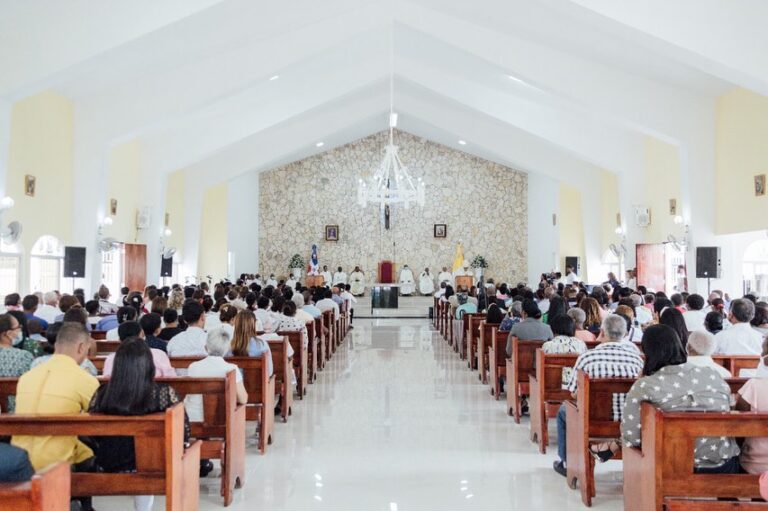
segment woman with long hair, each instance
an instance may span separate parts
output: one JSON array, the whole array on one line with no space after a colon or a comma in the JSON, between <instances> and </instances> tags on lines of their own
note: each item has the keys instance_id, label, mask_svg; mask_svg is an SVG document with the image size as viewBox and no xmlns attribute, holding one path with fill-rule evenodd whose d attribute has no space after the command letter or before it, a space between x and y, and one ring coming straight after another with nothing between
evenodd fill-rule
<instances>
[{"instance_id":1,"label":"woman with long hair","mask_svg":"<svg viewBox=\"0 0 768 511\"><path fill-rule=\"evenodd\" d=\"M555 295L550 298L548 311L544 315L542 318L542 323L550 324L551 320L558 316L566 315L567 309L567 304L564 298L563 298L558 295Z\"/></svg>"},{"instance_id":2,"label":"woman with long hair","mask_svg":"<svg viewBox=\"0 0 768 511\"><path fill-rule=\"evenodd\" d=\"M244 310L237 313L234 322L234 335L232 339L232 356L245 356L256 357L263 356L267 357L268 365L269 375L273 375L273 367L271 354L269 343L257 336L256 317L254 313L248 310Z\"/></svg>"},{"instance_id":3,"label":"woman with long hair","mask_svg":"<svg viewBox=\"0 0 768 511\"><path fill-rule=\"evenodd\" d=\"M170 386L154 382L155 367L150 349L143 340L136 338L121 344L115 355L114 366L110 380L99 388L90 403L89 412L114 415L135 416L161 412L179 402L179 398ZM136 471L134 440L130 437L115 437L92 437L96 465L101 471L113 473ZM147 511L152 509L154 496L143 495L134 497L134 506L137 511ZM190 435L189 422L185 412L184 438L187 443ZM204 471L201 459L201 476Z\"/></svg>"},{"instance_id":4,"label":"woman with long hair","mask_svg":"<svg viewBox=\"0 0 768 511\"><path fill-rule=\"evenodd\" d=\"M493 303L488 308L485 320L487 324L500 324L503 320L505 315L497 304Z\"/></svg>"},{"instance_id":5,"label":"woman with long hair","mask_svg":"<svg viewBox=\"0 0 768 511\"><path fill-rule=\"evenodd\" d=\"M585 313L584 329L596 335L600 332L601 324L602 324L600 310L600 306L597 300L592 297L585 297L581 302L579 306Z\"/></svg>"},{"instance_id":6,"label":"woman with long hair","mask_svg":"<svg viewBox=\"0 0 768 511\"><path fill-rule=\"evenodd\" d=\"M665 309L659 319L659 323L669 326L674 330L682 344L684 351L687 345L689 333L682 313L674 307Z\"/></svg>"}]
</instances>

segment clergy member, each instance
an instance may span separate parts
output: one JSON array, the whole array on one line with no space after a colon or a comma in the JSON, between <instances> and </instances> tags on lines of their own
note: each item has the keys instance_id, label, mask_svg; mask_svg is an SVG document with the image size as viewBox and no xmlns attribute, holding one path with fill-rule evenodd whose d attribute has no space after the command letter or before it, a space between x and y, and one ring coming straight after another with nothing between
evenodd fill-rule
<instances>
[{"instance_id":1,"label":"clergy member","mask_svg":"<svg viewBox=\"0 0 768 511\"><path fill-rule=\"evenodd\" d=\"M343 270L341 266L339 266L336 273L333 276L333 285L335 286L341 284L346 285L347 283L347 275Z\"/></svg>"},{"instance_id":2,"label":"clergy member","mask_svg":"<svg viewBox=\"0 0 768 511\"><path fill-rule=\"evenodd\" d=\"M286 282L285 281L285 286L290 289L295 290L297 282L293 275L290 275Z\"/></svg>"},{"instance_id":3,"label":"clergy member","mask_svg":"<svg viewBox=\"0 0 768 511\"><path fill-rule=\"evenodd\" d=\"M422 295L431 295L434 291L434 286L433 277L428 268L424 268L426 269L420 274L419 286L419 290Z\"/></svg>"},{"instance_id":4,"label":"clergy member","mask_svg":"<svg viewBox=\"0 0 768 511\"><path fill-rule=\"evenodd\" d=\"M401 295L405 296L409 296L413 294L414 290L414 277L412 272L408 265L404 265L401 271L399 281L400 285L400 289Z\"/></svg>"},{"instance_id":5,"label":"clergy member","mask_svg":"<svg viewBox=\"0 0 768 511\"><path fill-rule=\"evenodd\" d=\"M350 276L350 293L354 296L363 296L365 287L364 278L365 278L364 274L357 265L354 270Z\"/></svg>"},{"instance_id":6,"label":"clergy member","mask_svg":"<svg viewBox=\"0 0 768 511\"><path fill-rule=\"evenodd\" d=\"M323 277L325 286L330 286L332 282L332 277L331 273L328 269L327 265L323 265L323 271L319 274Z\"/></svg>"},{"instance_id":7,"label":"clergy member","mask_svg":"<svg viewBox=\"0 0 768 511\"><path fill-rule=\"evenodd\" d=\"M269 277L266 282L266 286L268 286L277 287L278 283L275 277L274 273L271 273Z\"/></svg>"},{"instance_id":8,"label":"clergy member","mask_svg":"<svg viewBox=\"0 0 768 511\"><path fill-rule=\"evenodd\" d=\"M443 267L441 272L438 275L438 283L442 283L445 282L446 284L450 284L453 282L453 278L451 273L449 272L447 267Z\"/></svg>"}]
</instances>

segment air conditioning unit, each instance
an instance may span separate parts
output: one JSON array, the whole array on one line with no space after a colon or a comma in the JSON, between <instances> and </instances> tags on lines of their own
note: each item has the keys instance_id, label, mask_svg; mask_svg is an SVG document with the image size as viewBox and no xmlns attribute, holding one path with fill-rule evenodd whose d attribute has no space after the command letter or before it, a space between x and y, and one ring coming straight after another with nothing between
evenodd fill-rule
<instances>
[{"instance_id":1,"label":"air conditioning unit","mask_svg":"<svg viewBox=\"0 0 768 511\"><path fill-rule=\"evenodd\" d=\"M651 222L651 213L650 208L643 206L635 206L634 210L635 216L635 222L637 227L646 227L650 226Z\"/></svg>"},{"instance_id":2,"label":"air conditioning unit","mask_svg":"<svg viewBox=\"0 0 768 511\"><path fill-rule=\"evenodd\" d=\"M151 222L151 207L148 206L137 209L136 225L137 229L149 229Z\"/></svg>"}]
</instances>

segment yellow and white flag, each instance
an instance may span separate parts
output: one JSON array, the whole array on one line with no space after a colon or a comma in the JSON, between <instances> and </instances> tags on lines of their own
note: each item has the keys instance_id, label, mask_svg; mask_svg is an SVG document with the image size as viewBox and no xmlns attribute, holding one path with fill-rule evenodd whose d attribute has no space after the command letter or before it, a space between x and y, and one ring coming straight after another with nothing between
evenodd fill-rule
<instances>
[{"instance_id":1,"label":"yellow and white flag","mask_svg":"<svg viewBox=\"0 0 768 511\"><path fill-rule=\"evenodd\" d=\"M463 245L459 242L457 244L455 256L453 262L452 271L455 272L463 267L464 263L464 256Z\"/></svg>"}]
</instances>

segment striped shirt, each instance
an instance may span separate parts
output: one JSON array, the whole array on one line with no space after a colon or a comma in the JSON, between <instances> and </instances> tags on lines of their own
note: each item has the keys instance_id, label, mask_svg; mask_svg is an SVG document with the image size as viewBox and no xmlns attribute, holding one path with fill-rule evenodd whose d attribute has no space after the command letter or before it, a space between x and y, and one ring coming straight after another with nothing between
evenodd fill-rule
<instances>
[{"instance_id":1,"label":"striped shirt","mask_svg":"<svg viewBox=\"0 0 768 511\"><path fill-rule=\"evenodd\" d=\"M574 371L571 379L566 388L574 394L577 389L577 383L576 370L582 370L591 378L635 378L639 376L644 366L644 361L638 348L631 343L621 342L604 342L579 356L574 366ZM620 421L626 394L615 393L612 402L613 420Z\"/></svg>"}]
</instances>

